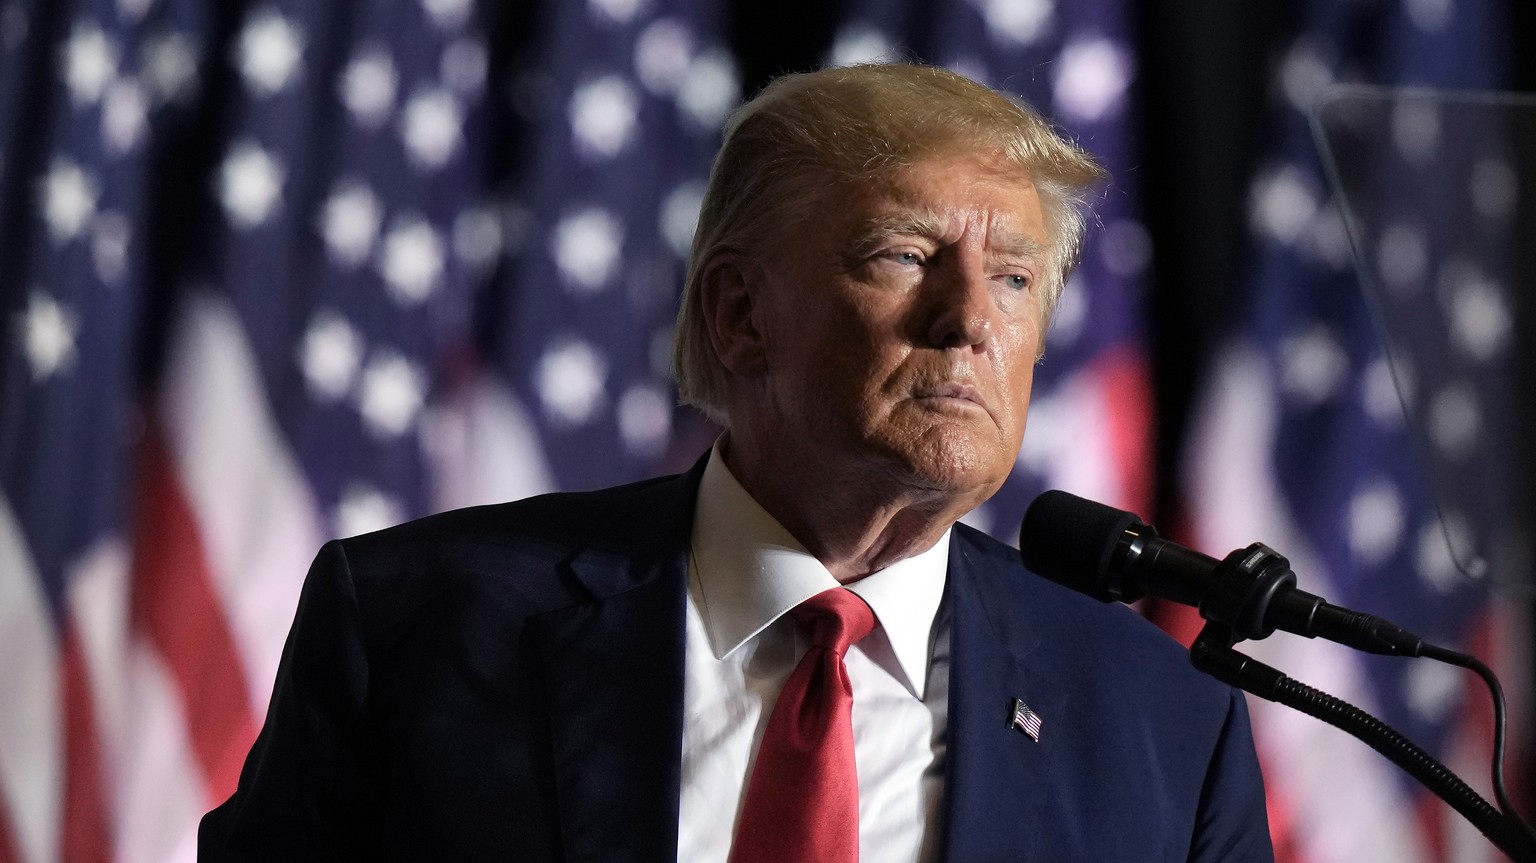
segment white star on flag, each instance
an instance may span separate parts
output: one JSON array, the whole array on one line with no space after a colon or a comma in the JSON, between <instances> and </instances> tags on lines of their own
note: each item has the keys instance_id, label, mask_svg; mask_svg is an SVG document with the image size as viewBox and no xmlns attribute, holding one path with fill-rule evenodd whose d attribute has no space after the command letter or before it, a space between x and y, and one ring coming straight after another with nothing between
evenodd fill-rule
<instances>
[{"instance_id":1,"label":"white star on flag","mask_svg":"<svg viewBox=\"0 0 1536 863\"><path fill-rule=\"evenodd\" d=\"M77 24L63 50L63 78L75 104L82 105L94 103L100 99L108 84L116 74L117 50L102 30L96 24Z\"/></svg>"},{"instance_id":2,"label":"white star on flag","mask_svg":"<svg viewBox=\"0 0 1536 863\"><path fill-rule=\"evenodd\" d=\"M317 398L327 401L334 401L343 397L352 387L363 351L362 339L353 327L341 316L332 312L321 312L316 314L303 338L300 349L300 364L311 391Z\"/></svg>"},{"instance_id":3,"label":"white star on flag","mask_svg":"<svg viewBox=\"0 0 1536 863\"><path fill-rule=\"evenodd\" d=\"M732 60L723 51L714 50L701 53L693 60L678 92L678 103L685 117L691 120L701 129L716 129L722 124L726 116L738 101L740 87Z\"/></svg>"},{"instance_id":4,"label":"white star on flag","mask_svg":"<svg viewBox=\"0 0 1536 863\"><path fill-rule=\"evenodd\" d=\"M370 188L357 180L342 181L324 204L320 217L320 230L333 259L338 263L348 266L356 266L367 260L372 251L383 216L381 203Z\"/></svg>"},{"instance_id":5,"label":"white star on flag","mask_svg":"<svg viewBox=\"0 0 1536 863\"><path fill-rule=\"evenodd\" d=\"M674 188L663 201L660 222L665 239L675 255L685 260L689 254L705 189L704 184L696 180L689 180Z\"/></svg>"},{"instance_id":6,"label":"white star on flag","mask_svg":"<svg viewBox=\"0 0 1536 863\"><path fill-rule=\"evenodd\" d=\"M1380 476L1357 488L1350 502L1346 532L1352 551L1358 560L1368 566L1379 566L1397 549L1405 529L1404 505L1400 492L1390 480Z\"/></svg>"},{"instance_id":7,"label":"white star on flag","mask_svg":"<svg viewBox=\"0 0 1536 863\"><path fill-rule=\"evenodd\" d=\"M372 485L357 484L348 488L341 501L335 516L338 534L344 537L362 534L385 528L401 521L403 516L401 507Z\"/></svg>"},{"instance_id":8,"label":"white star on flag","mask_svg":"<svg viewBox=\"0 0 1536 863\"><path fill-rule=\"evenodd\" d=\"M419 304L427 298L437 286L443 271L445 256L444 242L430 223L416 216L405 216L398 220L383 240L379 267L394 299L408 306Z\"/></svg>"},{"instance_id":9,"label":"white star on flag","mask_svg":"<svg viewBox=\"0 0 1536 863\"><path fill-rule=\"evenodd\" d=\"M102 114L102 127L104 140L113 151L120 154L128 152L139 144L146 129L147 101L139 84L131 79L120 79L109 86L105 96Z\"/></svg>"},{"instance_id":10,"label":"white star on flag","mask_svg":"<svg viewBox=\"0 0 1536 863\"><path fill-rule=\"evenodd\" d=\"M342 101L357 122L366 127L375 128L383 124L392 109L398 88L398 74L387 52L376 46L372 46L354 56L341 77L339 90Z\"/></svg>"},{"instance_id":11,"label":"white star on flag","mask_svg":"<svg viewBox=\"0 0 1536 863\"><path fill-rule=\"evenodd\" d=\"M589 293L601 289L612 277L617 266L623 239L623 227L612 214L604 210L595 208L561 219L554 232L552 255L567 283L579 293Z\"/></svg>"},{"instance_id":12,"label":"white star on flag","mask_svg":"<svg viewBox=\"0 0 1536 863\"><path fill-rule=\"evenodd\" d=\"M257 95L270 96L282 91L293 79L303 52L303 39L297 28L275 10L263 10L250 19L241 34L238 49L238 63L242 76Z\"/></svg>"},{"instance_id":13,"label":"white star on flag","mask_svg":"<svg viewBox=\"0 0 1536 863\"><path fill-rule=\"evenodd\" d=\"M445 30L455 30L461 28L467 21L470 11L470 0L422 0L423 7L436 23L440 27Z\"/></svg>"},{"instance_id":14,"label":"white star on flag","mask_svg":"<svg viewBox=\"0 0 1536 863\"><path fill-rule=\"evenodd\" d=\"M359 396L359 409L369 428L382 437L397 438L410 430L423 406L425 382L423 375L405 358L390 351L381 351L370 359L362 374Z\"/></svg>"},{"instance_id":15,"label":"white star on flag","mask_svg":"<svg viewBox=\"0 0 1536 863\"><path fill-rule=\"evenodd\" d=\"M36 290L30 297L27 309L20 317L18 326L34 381L41 381L68 367L74 359L76 350L75 341L78 325L75 315L45 293Z\"/></svg>"},{"instance_id":16,"label":"white star on flag","mask_svg":"<svg viewBox=\"0 0 1536 863\"><path fill-rule=\"evenodd\" d=\"M894 57L896 48L891 38L885 31L862 22L858 22L841 28L830 52L830 65L843 66L865 63L888 61Z\"/></svg>"},{"instance_id":17,"label":"white star on flag","mask_svg":"<svg viewBox=\"0 0 1536 863\"><path fill-rule=\"evenodd\" d=\"M478 94L485 82L488 59L486 49L480 42L466 38L458 41L444 49L440 63L440 76L451 88L462 96L469 97Z\"/></svg>"},{"instance_id":18,"label":"white star on flag","mask_svg":"<svg viewBox=\"0 0 1536 863\"><path fill-rule=\"evenodd\" d=\"M651 23L636 40L634 63L638 79L651 95L664 96L676 91L686 77L694 45L693 35L679 20L667 18Z\"/></svg>"},{"instance_id":19,"label":"white star on flag","mask_svg":"<svg viewBox=\"0 0 1536 863\"><path fill-rule=\"evenodd\" d=\"M194 91L198 82L197 57L187 37L176 30L152 36L145 45L140 76L145 87L157 104L182 100Z\"/></svg>"},{"instance_id":20,"label":"white star on flag","mask_svg":"<svg viewBox=\"0 0 1536 863\"><path fill-rule=\"evenodd\" d=\"M990 34L999 40L1023 46L1035 44L1045 36L1053 21L1055 9L1052 0L982 0L982 13Z\"/></svg>"},{"instance_id":21,"label":"white star on flag","mask_svg":"<svg viewBox=\"0 0 1536 863\"><path fill-rule=\"evenodd\" d=\"M1287 164L1261 177L1254 185L1250 218L1255 228L1267 236L1283 244L1292 244L1300 238L1303 232L1313 221L1319 209L1318 196L1302 172L1293 165Z\"/></svg>"},{"instance_id":22,"label":"white star on flag","mask_svg":"<svg viewBox=\"0 0 1536 863\"><path fill-rule=\"evenodd\" d=\"M607 368L601 355L588 343L574 339L568 339L552 348L540 361L537 372L539 394L546 411L552 420L564 426L577 426L589 421L597 412L606 386Z\"/></svg>"},{"instance_id":23,"label":"white star on flag","mask_svg":"<svg viewBox=\"0 0 1536 863\"><path fill-rule=\"evenodd\" d=\"M127 270L129 249L132 237L132 227L127 218L118 212L108 211L102 213L94 219L91 241L91 251L97 274L107 284L117 283Z\"/></svg>"},{"instance_id":24,"label":"white star on flag","mask_svg":"<svg viewBox=\"0 0 1536 863\"><path fill-rule=\"evenodd\" d=\"M502 248L503 226L496 212L488 207L473 207L463 211L455 218L452 232L454 251L458 258L472 267L483 270L493 265Z\"/></svg>"},{"instance_id":25,"label":"white star on flag","mask_svg":"<svg viewBox=\"0 0 1536 863\"><path fill-rule=\"evenodd\" d=\"M619 401L617 417L621 434L628 448L639 456L655 457L665 447L672 429L672 399L658 387L646 385L638 385L627 390Z\"/></svg>"},{"instance_id":26,"label":"white star on flag","mask_svg":"<svg viewBox=\"0 0 1536 863\"><path fill-rule=\"evenodd\" d=\"M600 158L613 158L629 143L635 133L638 116L638 97L633 87L624 79L617 76L607 76L585 84L578 88L572 97L569 110L572 133L579 151Z\"/></svg>"},{"instance_id":27,"label":"white star on flag","mask_svg":"<svg viewBox=\"0 0 1536 863\"><path fill-rule=\"evenodd\" d=\"M614 24L626 24L632 21L647 4L645 0L588 0L588 6L594 14L601 17Z\"/></svg>"},{"instance_id":28,"label":"white star on flag","mask_svg":"<svg viewBox=\"0 0 1536 863\"><path fill-rule=\"evenodd\" d=\"M1117 43L1108 39L1094 38L1069 43L1062 51L1054 92L1057 106L1063 113L1080 121L1097 121L1120 102L1128 86L1132 72L1132 59Z\"/></svg>"},{"instance_id":29,"label":"white star on flag","mask_svg":"<svg viewBox=\"0 0 1536 863\"><path fill-rule=\"evenodd\" d=\"M460 148L462 137L462 117L458 104L450 93L440 88L433 88L414 94L405 106L401 119L401 135L408 151L417 165L429 169L441 169Z\"/></svg>"},{"instance_id":30,"label":"white star on flag","mask_svg":"<svg viewBox=\"0 0 1536 863\"><path fill-rule=\"evenodd\" d=\"M1448 314L1454 342L1458 348L1476 360L1487 361L1501 353L1513 328L1513 322L1503 290L1478 273L1469 270L1458 274L1458 283L1452 288Z\"/></svg>"},{"instance_id":31,"label":"white star on flag","mask_svg":"<svg viewBox=\"0 0 1536 863\"><path fill-rule=\"evenodd\" d=\"M1318 405L1333 397L1346 381L1350 368L1349 357L1338 341L1336 334L1325 325L1314 325L1285 339L1281 344L1282 380L1286 393L1299 400L1301 404Z\"/></svg>"},{"instance_id":32,"label":"white star on flag","mask_svg":"<svg viewBox=\"0 0 1536 863\"><path fill-rule=\"evenodd\" d=\"M233 148L220 170L219 191L222 205L234 224L241 228L253 228L265 222L280 202L285 175L282 165L259 145L247 141Z\"/></svg>"},{"instance_id":33,"label":"white star on flag","mask_svg":"<svg viewBox=\"0 0 1536 863\"><path fill-rule=\"evenodd\" d=\"M59 159L54 162L42 184L43 214L51 235L56 242L66 242L79 236L95 214L99 192L95 180L75 163L66 159Z\"/></svg>"}]
</instances>

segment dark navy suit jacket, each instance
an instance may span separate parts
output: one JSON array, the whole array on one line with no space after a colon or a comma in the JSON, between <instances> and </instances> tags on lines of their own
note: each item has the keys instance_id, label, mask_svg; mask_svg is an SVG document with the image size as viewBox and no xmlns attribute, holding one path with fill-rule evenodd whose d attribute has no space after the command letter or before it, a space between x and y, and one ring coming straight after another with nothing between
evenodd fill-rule
<instances>
[{"instance_id":1,"label":"dark navy suit jacket","mask_svg":"<svg viewBox=\"0 0 1536 863\"><path fill-rule=\"evenodd\" d=\"M662 861L675 859L680 772L688 540L701 463L691 473L593 493L565 494L452 512L324 546L309 574L261 734L249 755L235 796L204 818L198 843L201 860L401 860ZM1124 607L1102 605L1026 572L1012 549L962 525L953 532L943 614L950 616L951 668L942 848L948 861L1270 861L1262 784L1241 696L1192 670L1181 647ZM1008 725L1016 696L1044 719L1038 743Z\"/></svg>"}]
</instances>

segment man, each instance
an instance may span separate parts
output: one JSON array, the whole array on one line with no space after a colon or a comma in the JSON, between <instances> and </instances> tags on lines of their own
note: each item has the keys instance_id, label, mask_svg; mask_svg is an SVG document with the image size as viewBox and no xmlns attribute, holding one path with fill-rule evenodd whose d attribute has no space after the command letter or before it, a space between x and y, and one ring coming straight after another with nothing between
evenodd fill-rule
<instances>
[{"instance_id":1,"label":"man","mask_svg":"<svg viewBox=\"0 0 1536 863\"><path fill-rule=\"evenodd\" d=\"M691 473L594 493L559 495L447 514L325 546L308 578L265 725L233 798L204 819L199 848L206 859L843 860L1270 860L1263 794L1241 696L1191 670L1181 648L1125 609L1095 603L1024 572L1012 550L955 522L1001 486L1021 444L1033 372L1053 305L1081 246L1084 194L1102 175L1093 162L1027 109L944 69L889 64L782 77L733 117L704 202L680 315L675 362L681 393L728 429ZM796 617L831 596L874 628L829 667L853 699L827 727L851 741L852 765L787 769L775 708L801 699L797 669L814 635ZM776 820L811 799L812 826Z\"/></svg>"}]
</instances>

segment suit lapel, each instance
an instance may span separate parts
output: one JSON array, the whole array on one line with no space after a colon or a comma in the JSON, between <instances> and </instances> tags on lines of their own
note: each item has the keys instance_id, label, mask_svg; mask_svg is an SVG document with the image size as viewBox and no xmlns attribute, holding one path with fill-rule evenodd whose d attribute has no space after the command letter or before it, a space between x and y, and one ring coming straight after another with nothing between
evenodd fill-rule
<instances>
[{"instance_id":1,"label":"suit lapel","mask_svg":"<svg viewBox=\"0 0 1536 863\"><path fill-rule=\"evenodd\" d=\"M583 586L592 600L531 618L526 631L539 657L547 703L560 830L567 859L673 859L676 854L684 671L687 547L702 460L687 475L654 486L634 508L623 539L576 550L565 564L565 574ZM951 550L945 607L950 617L951 654L944 860L1030 859L1037 845L1056 737L1064 734L1071 679L1034 652L1040 641L1021 609L1018 569L986 554L958 527ZM1011 699L1020 697L1043 718L1038 743L1009 726Z\"/></svg>"},{"instance_id":2,"label":"suit lapel","mask_svg":"<svg viewBox=\"0 0 1536 863\"><path fill-rule=\"evenodd\" d=\"M1033 859L1038 844L1043 806L1051 789L1052 757L1061 747L1054 743L1070 732L1065 720L1071 682L1041 655L1039 634L1030 624L1019 598L1021 571L985 553L957 527L947 584L950 619L951 651L945 815L945 859L957 861L984 859ZM1038 742L1011 726L1013 698L1021 699L1042 718Z\"/></svg>"},{"instance_id":3,"label":"suit lapel","mask_svg":"<svg viewBox=\"0 0 1536 863\"><path fill-rule=\"evenodd\" d=\"M686 552L701 463L687 475L647 490L647 499L631 513L632 522L616 529L633 538L578 549L565 564L566 575L581 583L593 600L530 619L529 631L542 659L559 822L567 860L665 860L676 856L681 753L687 560Z\"/></svg>"}]
</instances>

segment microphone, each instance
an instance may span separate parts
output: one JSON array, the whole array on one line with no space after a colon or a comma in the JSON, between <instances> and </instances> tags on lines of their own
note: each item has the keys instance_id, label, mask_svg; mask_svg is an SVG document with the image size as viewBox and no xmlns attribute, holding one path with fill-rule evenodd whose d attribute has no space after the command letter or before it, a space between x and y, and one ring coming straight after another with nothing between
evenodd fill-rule
<instances>
[{"instance_id":1,"label":"microphone","mask_svg":"<svg viewBox=\"0 0 1536 863\"><path fill-rule=\"evenodd\" d=\"M1373 653L1395 656L1421 656L1426 646L1424 639L1379 618L1330 604L1315 595L1296 588L1296 578L1285 558L1259 542L1239 550L1220 561L1162 538L1138 516L1057 489L1041 493L1029 506L1020 528L1020 558L1026 567L1045 578L1105 602L1133 602L1147 594L1198 608L1203 618L1228 625L1236 639L1263 639L1278 629L1313 638L1319 637Z\"/></svg>"}]
</instances>

